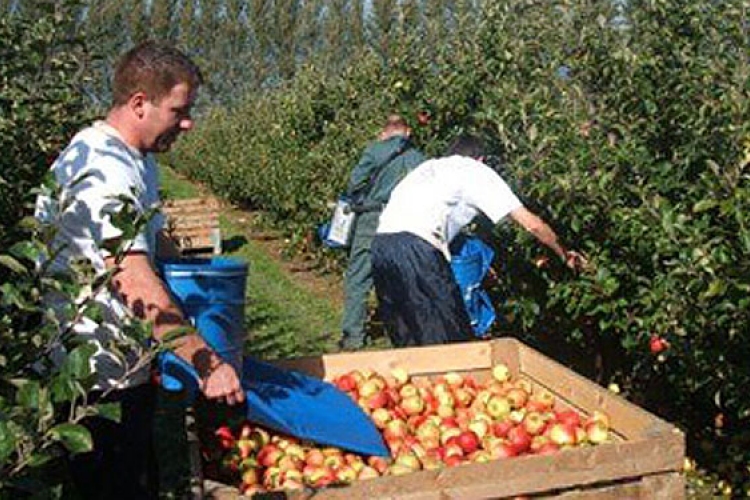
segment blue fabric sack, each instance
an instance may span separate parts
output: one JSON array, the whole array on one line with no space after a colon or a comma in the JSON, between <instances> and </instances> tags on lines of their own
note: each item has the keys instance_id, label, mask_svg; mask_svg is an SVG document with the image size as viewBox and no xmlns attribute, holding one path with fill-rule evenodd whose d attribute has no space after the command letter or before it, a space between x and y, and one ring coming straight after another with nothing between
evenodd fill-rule
<instances>
[{"instance_id":1,"label":"blue fabric sack","mask_svg":"<svg viewBox=\"0 0 750 500\"><path fill-rule=\"evenodd\" d=\"M467 311L469 315L474 332L477 337L484 337L496 318L496 313L488 294L481 286L485 276L489 270L494 256L494 250L478 238L460 235L451 245L451 267L462 294Z\"/></svg>"}]
</instances>

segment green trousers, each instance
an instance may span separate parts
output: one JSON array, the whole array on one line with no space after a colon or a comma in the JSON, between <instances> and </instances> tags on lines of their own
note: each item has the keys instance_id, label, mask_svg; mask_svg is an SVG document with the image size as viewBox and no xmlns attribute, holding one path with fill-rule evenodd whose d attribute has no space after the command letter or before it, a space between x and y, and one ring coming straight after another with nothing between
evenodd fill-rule
<instances>
[{"instance_id":1,"label":"green trousers","mask_svg":"<svg viewBox=\"0 0 750 500\"><path fill-rule=\"evenodd\" d=\"M359 215L356 219L352 244L349 253L349 260L345 278L345 306L342 325L342 332L341 347L345 349L355 349L363 347L366 342L365 327L368 310L368 300L373 284L370 250L371 243L377 229L380 212L367 212Z\"/></svg>"}]
</instances>

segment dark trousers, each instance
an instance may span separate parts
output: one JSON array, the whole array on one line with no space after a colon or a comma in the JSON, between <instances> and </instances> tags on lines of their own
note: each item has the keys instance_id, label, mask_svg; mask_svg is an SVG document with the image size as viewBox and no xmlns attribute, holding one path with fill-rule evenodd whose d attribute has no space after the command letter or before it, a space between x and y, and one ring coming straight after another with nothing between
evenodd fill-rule
<instances>
[{"instance_id":1,"label":"dark trousers","mask_svg":"<svg viewBox=\"0 0 750 500\"><path fill-rule=\"evenodd\" d=\"M71 475L76 487L84 499L158 499L158 472L153 440L153 429L156 398L156 387L150 383L131 388L117 391L108 396L106 402L119 402L121 407L121 418L119 423L99 416L87 417L81 422L93 436L93 451L72 456L69 461Z\"/></svg>"},{"instance_id":2,"label":"dark trousers","mask_svg":"<svg viewBox=\"0 0 750 500\"><path fill-rule=\"evenodd\" d=\"M397 347L427 345L469 341L473 338L470 320L460 291L449 264L441 252L421 238L409 233L377 234L372 242L371 251L374 283L380 306L381 313L389 331L393 345Z\"/></svg>"}]
</instances>

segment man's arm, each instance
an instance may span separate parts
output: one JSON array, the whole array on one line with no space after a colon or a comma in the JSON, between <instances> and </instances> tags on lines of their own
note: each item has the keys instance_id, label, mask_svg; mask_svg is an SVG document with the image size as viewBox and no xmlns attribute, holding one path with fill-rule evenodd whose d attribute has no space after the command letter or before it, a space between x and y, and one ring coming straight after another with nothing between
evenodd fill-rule
<instances>
[{"instance_id":1,"label":"man's arm","mask_svg":"<svg viewBox=\"0 0 750 500\"><path fill-rule=\"evenodd\" d=\"M114 274L112 285L114 290L137 317L153 323L153 335L158 340L163 339L167 333L177 328L184 327L188 324L182 312L172 299L165 285L155 272L146 253L134 252L127 254L119 265L118 271ZM244 401L244 394L238 376L233 367L223 361L205 342L196 332L179 338L175 342L174 352L193 365L196 369L202 381L201 389L208 399L225 399L228 404ZM114 267L115 263L113 258L106 258L108 268Z\"/></svg>"},{"instance_id":2,"label":"man's arm","mask_svg":"<svg viewBox=\"0 0 750 500\"><path fill-rule=\"evenodd\" d=\"M511 218L534 236L535 238L548 247L562 259L568 267L574 270L578 270L586 264L586 260L582 255L575 251L565 249L559 242L556 234L549 225L544 222L541 218L522 206L514 210L510 214Z\"/></svg>"}]
</instances>

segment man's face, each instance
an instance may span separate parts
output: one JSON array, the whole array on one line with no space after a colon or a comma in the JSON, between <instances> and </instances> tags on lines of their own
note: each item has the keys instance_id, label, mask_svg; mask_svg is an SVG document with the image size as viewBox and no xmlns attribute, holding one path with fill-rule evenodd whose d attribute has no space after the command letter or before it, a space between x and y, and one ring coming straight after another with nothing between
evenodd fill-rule
<instances>
[{"instance_id":1,"label":"man's face","mask_svg":"<svg viewBox=\"0 0 750 500\"><path fill-rule=\"evenodd\" d=\"M157 103L148 100L145 105L146 111L143 134L145 152L165 152L169 150L179 134L190 130L194 123L190 113L196 97L196 92L190 89L188 83L179 83Z\"/></svg>"}]
</instances>

